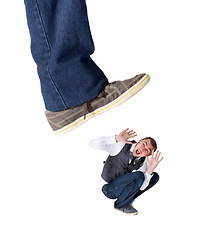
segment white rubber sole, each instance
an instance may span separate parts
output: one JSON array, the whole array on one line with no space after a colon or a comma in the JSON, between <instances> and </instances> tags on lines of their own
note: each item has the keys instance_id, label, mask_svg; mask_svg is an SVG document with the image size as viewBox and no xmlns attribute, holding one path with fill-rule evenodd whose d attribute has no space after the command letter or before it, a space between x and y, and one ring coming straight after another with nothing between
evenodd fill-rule
<instances>
[{"instance_id":1,"label":"white rubber sole","mask_svg":"<svg viewBox=\"0 0 212 240\"><path fill-rule=\"evenodd\" d=\"M86 119L84 119L84 116L81 117L76 120L68 125L54 132L57 136L62 135L72 130L81 125L89 120L93 117L105 112L121 104L130 98L138 92L148 84L150 80L150 76L149 75L145 75L139 82L134 85L120 96L113 101L102 107L97 109L94 111L86 115Z\"/></svg>"}]
</instances>

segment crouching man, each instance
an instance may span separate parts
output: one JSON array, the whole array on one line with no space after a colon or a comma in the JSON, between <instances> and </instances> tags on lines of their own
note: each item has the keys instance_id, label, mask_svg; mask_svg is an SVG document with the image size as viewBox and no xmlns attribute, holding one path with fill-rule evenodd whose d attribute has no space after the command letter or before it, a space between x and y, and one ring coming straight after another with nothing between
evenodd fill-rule
<instances>
[{"instance_id":1,"label":"crouching man","mask_svg":"<svg viewBox=\"0 0 212 240\"><path fill-rule=\"evenodd\" d=\"M155 140L149 137L141 139L138 143L129 141L129 138L132 138L138 135L132 130L127 129L116 135L107 137L103 137L95 139L90 142L90 146L94 148L107 151L109 155L104 164L103 170L101 175L103 184L102 185L102 191L105 195L107 197L111 199L115 199L114 208L122 212L131 215L135 215L139 212L132 206L132 202L139 196L157 183L159 179L159 175L153 171L164 157L160 158L161 153L157 150L157 144Z\"/></svg>"}]
</instances>

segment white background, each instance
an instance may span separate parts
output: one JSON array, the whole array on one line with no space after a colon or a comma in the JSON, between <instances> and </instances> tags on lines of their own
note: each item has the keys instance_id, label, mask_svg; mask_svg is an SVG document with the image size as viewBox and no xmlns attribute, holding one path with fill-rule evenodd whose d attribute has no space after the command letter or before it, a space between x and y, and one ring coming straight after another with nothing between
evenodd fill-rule
<instances>
[{"instance_id":1,"label":"white background","mask_svg":"<svg viewBox=\"0 0 212 240\"><path fill-rule=\"evenodd\" d=\"M212 119L211 114L212 46L211 25L212 19L210 1L182 0L175 1L165 0L130 0L87 0L91 29L96 49L93 58L106 75L110 81L126 79L143 72L150 74L152 80L142 91L122 105L89 121L74 131L60 137L54 136L44 116L45 109L40 91L40 85L35 65L30 52L30 39L26 21L24 1L1 1L0 8L0 74L1 82L0 105L1 137L0 154L0 240L9 240L88 239L170 239L211 239L211 170L212 162L211 151ZM113 201L106 198L100 190L100 175L107 153L92 149L87 145L91 139L118 133L127 127L136 130L138 135L137 140L142 137L151 136L155 138L164 157L157 169L161 179L158 184L135 201L134 206L140 213L136 216L128 216L113 209Z\"/></svg>"}]
</instances>

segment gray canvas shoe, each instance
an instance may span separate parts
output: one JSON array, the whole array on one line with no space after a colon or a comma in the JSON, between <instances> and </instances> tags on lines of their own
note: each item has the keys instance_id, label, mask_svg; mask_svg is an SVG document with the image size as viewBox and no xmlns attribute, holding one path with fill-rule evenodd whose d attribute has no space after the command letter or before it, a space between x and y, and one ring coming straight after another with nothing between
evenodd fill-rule
<instances>
[{"instance_id":1,"label":"gray canvas shoe","mask_svg":"<svg viewBox=\"0 0 212 240\"><path fill-rule=\"evenodd\" d=\"M126 214L131 215L137 215L138 213L138 211L130 205L128 205L126 206L121 208L117 208L114 206L115 209L120 211Z\"/></svg>"},{"instance_id":2,"label":"gray canvas shoe","mask_svg":"<svg viewBox=\"0 0 212 240\"><path fill-rule=\"evenodd\" d=\"M121 104L127 100L147 85L150 80L150 76L146 74L140 74L130 79L122 81L116 81L108 84L99 95L99 96L93 99L88 102L81 105L70 108L69 109L55 112L47 111L45 113L47 119L55 134L58 135L62 134L74 129L93 117L99 115L97 114L103 113Z\"/></svg>"}]
</instances>

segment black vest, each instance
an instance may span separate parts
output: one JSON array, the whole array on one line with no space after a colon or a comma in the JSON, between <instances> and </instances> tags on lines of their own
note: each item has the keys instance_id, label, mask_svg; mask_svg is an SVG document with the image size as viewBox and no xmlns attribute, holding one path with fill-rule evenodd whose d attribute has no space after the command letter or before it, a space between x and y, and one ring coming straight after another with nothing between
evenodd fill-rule
<instances>
[{"instance_id":1,"label":"black vest","mask_svg":"<svg viewBox=\"0 0 212 240\"><path fill-rule=\"evenodd\" d=\"M109 182L113 180L119 176L140 168L142 165L145 159L145 157L140 158L140 161L135 165L133 165L129 164L129 162L130 150L132 145L130 144L125 144L125 145L121 151L115 156L109 156L106 161L104 165L103 170L101 176L106 182Z\"/></svg>"}]
</instances>

